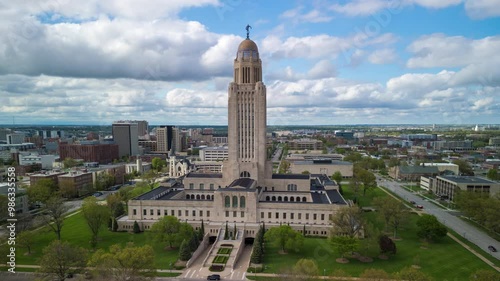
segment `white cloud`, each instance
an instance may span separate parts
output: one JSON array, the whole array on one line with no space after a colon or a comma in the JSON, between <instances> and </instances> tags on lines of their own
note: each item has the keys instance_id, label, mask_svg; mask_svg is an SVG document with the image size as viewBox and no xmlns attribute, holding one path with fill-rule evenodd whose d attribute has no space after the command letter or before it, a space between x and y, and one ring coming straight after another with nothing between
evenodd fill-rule
<instances>
[{"instance_id":1,"label":"white cloud","mask_svg":"<svg viewBox=\"0 0 500 281\"><path fill-rule=\"evenodd\" d=\"M325 12L318 9L312 9L311 11L304 13L302 12L304 8L303 6L298 6L298 7L286 11L281 14L280 17L285 19L289 19L293 21L298 23L305 22L316 23L327 22L331 21L334 17L326 15Z\"/></svg>"},{"instance_id":2,"label":"white cloud","mask_svg":"<svg viewBox=\"0 0 500 281\"><path fill-rule=\"evenodd\" d=\"M465 0L465 9L469 17L476 19L482 19L492 17L500 16L500 1L496 0Z\"/></svg>"},{"instance_id":3,"label":"white cloud","mask_svg":"<svg viewBox=\"0 0 500 281\"><path fill-rule=\"evenodd\" d=\"M372 63L373 64L388 64L394 62L397 58L397 56L394 49L390 49L386 48L385 49L381 49L373 51L368 57L368 61Z\"/></svg>"},{"instance_id":4,"label":"white cloud","mask_svg":"<svg viewBox=\"0 0 500 281\"><path fill-rule=\"evenodd\" d=\"M491 36L475 40L459 36L453 36L449 37L443 34L433 34L424 36L410 44L407 50L414 55L407 62L407 66L411 68L428 67L455 67L478 63L482 63L500 58L500 54L498 51L500 48L500 36Z\"/></svg>"}]
</instances>

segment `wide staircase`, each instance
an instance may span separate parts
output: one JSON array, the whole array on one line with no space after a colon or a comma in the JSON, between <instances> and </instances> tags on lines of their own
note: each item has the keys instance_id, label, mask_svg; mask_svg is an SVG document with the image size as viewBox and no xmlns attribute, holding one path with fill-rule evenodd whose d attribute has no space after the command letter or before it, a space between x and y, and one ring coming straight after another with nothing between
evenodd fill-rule
<instances>
[{"instance_id":1,"label":"wide staircase","mask_svg":"<svg viewBox=\"0 0 500 281\"><path fill-rule=\"evenodd\" d=\"M214 263L214 259L218 256L224 256L228 257L227 261L225 264L225 269L233 269L244 247L244 229L238 229L233 240L232 234L231 230L229 234L229 239L224 239L225 233L225 226L219 229L219 232L216 240L204 261L204 267L210 267ZM229 255L224 253L219 253L220 248L231 248L232 245L232 249Z\"/></svg>"}]
</instances>

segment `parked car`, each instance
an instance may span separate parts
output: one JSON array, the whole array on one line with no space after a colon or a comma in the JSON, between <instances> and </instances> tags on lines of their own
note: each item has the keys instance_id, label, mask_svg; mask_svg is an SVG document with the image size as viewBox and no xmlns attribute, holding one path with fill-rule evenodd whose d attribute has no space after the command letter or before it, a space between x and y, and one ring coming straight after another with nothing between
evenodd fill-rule
<instances>
[{"instance_id":1,"label":"parked car","mask_svg":"<svg viewBox=\"0 0 500 281\"><path fill-rule=\"evenodd\" d=\"M492 252L497 252L497 250L494 246L490 245L489 247L488 245L488 250L490 250Z\"/></svg>"},{"instance_id":2,"label":"parked car","mask_svg":"<svg viewBox=\"0 0 500 281\"><path fill-rule=\"evenodd\" d=\"M423 209L423 207L424 206L420 205L415 206L420 209Z\"/></svg>"},{"instance_id":3,"label":"parked car","mask_svg":"<svg viewBox=\"0 0 500 281\"><path fill-rule=\"evenodd\" d=\"M410 203L414 205L415 204L417 203L414 201L410 201Z\"/></svg>"},{"instance_id":4,"label":"parked car","mask_svg":"<svg viewBox=\"0 0 500 281\"><path fill-rule=\"evenodd\" d=\"M209 275L207 278L207 280L221 280L220 275L218 274L211 274L213 275Z\"/></svg>"}]
</instances>

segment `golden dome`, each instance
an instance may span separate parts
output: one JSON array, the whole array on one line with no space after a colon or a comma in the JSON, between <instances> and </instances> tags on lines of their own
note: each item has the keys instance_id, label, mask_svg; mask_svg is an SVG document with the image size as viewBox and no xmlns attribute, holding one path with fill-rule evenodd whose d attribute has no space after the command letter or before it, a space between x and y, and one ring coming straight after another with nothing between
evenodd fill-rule
<instances>
[{"instance_id":1,"label":"golden dome","mask_svg":"<svg viewBox=\"0 0 500 281\"><path fill-rule=\"evenodd\" d=\"M238 48L238 52L243 51L257 51L258 53L258 48L255 42L249 39L244 39L240 44Z\"/></svg>"}]
</instances>

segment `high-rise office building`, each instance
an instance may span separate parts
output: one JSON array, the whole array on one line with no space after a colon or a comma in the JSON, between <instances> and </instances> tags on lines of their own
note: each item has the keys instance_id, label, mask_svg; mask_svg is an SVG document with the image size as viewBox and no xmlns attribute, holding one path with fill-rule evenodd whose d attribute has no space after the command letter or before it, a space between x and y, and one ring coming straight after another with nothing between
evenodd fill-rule
<instances>
[{"instance_id":1,"label":"high-rise office building","mask_svg":"<svg viewBox=\"0 0 500 281\"><path fill-rule=\"evenodd\" d=\"M157 152L164 153L168 153L172 150L173 153L177 152L181 150L180 129L176 127L172 126L161 126L156 129L157 145Z\"/></svg>"},{"instance_id":2,"label":"high-rise office building","mask_svg":"<svg viewBox=\"0 0 500 281\"><path fill-rule=\"evenodd\" d=\"M139 153L138 140L138 124L133 122L127 121L117 121L112 124L112 129L113 139L115 143L119 145L119 157L136 155Z\"/></svg>"}]
</instances>

